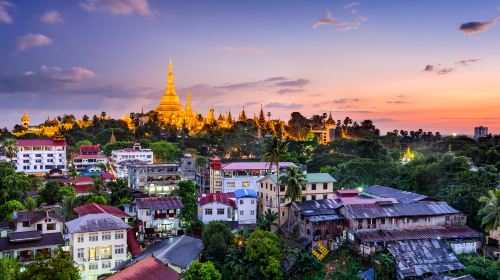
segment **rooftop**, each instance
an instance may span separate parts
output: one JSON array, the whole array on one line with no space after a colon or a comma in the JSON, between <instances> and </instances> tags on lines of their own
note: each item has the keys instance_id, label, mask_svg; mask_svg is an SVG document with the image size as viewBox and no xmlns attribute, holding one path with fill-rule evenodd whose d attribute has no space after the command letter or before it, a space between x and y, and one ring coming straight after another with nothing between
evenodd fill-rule
<instances>
[{"instance_id":1,"label":"rooftop","mask_svg":"<svg viewBox=\"0 0 500 280\"><path fill-rule=\"evenodd\" d=\"M352 218L372 218L395 217L424 216L430 216L452 214L460 213L460 211L453 208L445 202L414 202L412 203L391 203L382 205L378 203L372 204L357 204L345 205L346 211L351 214Z\"/></svg>"},{"instance_id":2,"label":"rooftop","mask_svg":"<svg viewBox=\"0 0 500 280\"><path fill-rule=\"evenodd\" d=\"M169 267L152 255L147 257L112 275L105 279L112 280L175 280L179 279L179 275L176 271Z\"/></svg>"},{"instance_id":3,"label":"rooftop","mask_svg":"<svg viewBox=\"0 0 500 280\"><path fill-rule=\"evenodd\" d=\"M117 207L105 205L103 205L95 203L89 203L91 204L87 204L74 208L75 213L76 213L80 216L84 216L90 214L107 213L119 218L127 218L130 216L127 214L122 210Z\"/></svg>"},{"instance_id":4,"label":"rooftop","mask_svg":"<svg viewBox=\"0 0 500 280\"><path fill-rule=\"evenodd\" d=\"M80 148L80 154L95 154L99 153L100 145L81 145Z\"/></svg>"},{"instance_id":5,"label":"rooftop","mask_svg":"<svg viewBox=\"0 0 500 280\"><path fill-rule=\"evenodd\" d=\"M424 200L428 198L427 196L407 191L392 188L378 185L373 185L363 189L363 194L369 196L381 198L395 198L398 202L403 203L409 203Z\"/></svg>"},{"instance_id":6,"label":"rooftop","mask_svg":"<svg viewBox=\"0 0 500 280\"><path fill-rule=\"evenodd\" d=\"M234 199L236 194L232 193L204 193L198 195L198 206L202 206L211 203L216 202L224 204L232 207L236 207L236 203Z\"/></svg>"},{"instance_id":7,"label":"rooftop","mask_svg":"<svg viewBox=\"0 0 500 280\"><path fill-rule=\"evenodd\" d=\"M14 212L14 221L19 222L30 222L30 224L32 224L38 221L43 219L48 218L64 222L64 218L62 216L55 212L46 210L38 210L34 211L22 211Z\"/></svg>"},{"instance_id":8,"label":"rooftop","mask_svg":"<svg viewBox=\"0 0 500 280\"><path fill-rule=\"evenodd\" d=\"M234 196L237 198L242 198L246 197L253 198L257 198L257 194L254 190L246 188L241 188L243 189L238 189L234 191Z\"/></svg>"},{"instance_id":9,"label":"rooftop","mask_svg":"<svg viewBox=\"0 0 500 280\"><path fill-rule=\"evenodd\" d=\"M78 154L71 157L74 159L106 159L107 157L105 155L97 154Z\"/></svg>"},{"instance_id":10,"label":"rooftop","mask_svg":"<svg viewBox=\"0 0 500 280\"><path fill-rule=\"evenodd\" d=\"M88 232L92 232L112 230L127 229L131 227L120 219L110 214L106 213L100 213L98 214L89 214L70 221L65 224L67 228L69 233Z\"/></svg>"},{"instance_id":11,"label":"rooftop","mask_svg":"<svg viewBox=\"0 0 500 280\"><path fill-rule=\"evenodd\" d=\"M482 234L468 227L436 227L432 228L413 229L399 230L371 231L360 232L356 233L356 237L362 242L384 242L406 240L429 239L442 239L477 238L482 237Z\"/></svg>"},{"instance_id":12,"label":"rooftop","mask_svg":"<svg viewBox=\"0 0 500 280\"><path fill-rule=\"evenodd\" d=\"M18 141L17 139L18 145L18 146L22 147L31 146L41 147L42 146L67 146L66 140L62 141L57 141L50 139L19 139Z\"/></svg>"},{"instance_id":13,"label":"rooftop","mask_svg":"<svg viewBox=\"0 0 500 280\"><path fill-rule=\"evenodd\" d=\"M275 169L275 165L273 164L271 169L270 167L270 163L268 162L232 162L230 163L222 164L222 170L264 170ZM280 162L279 165L281 167L296 166L293 162Z\"/></svg>"},{"instance_id":14,"label":"rooftop","mask_svg":"<svg viewBox=\"0 0 500 280\"><path fill-rule=\"evenodd\" d=\"M64 241L63 237L61 233L48 233L44 234L40 234L40 239L32 239L28 241L18 242L10 242L9 239L11 237L4 237L0 238L0 252L5 251L21 249L26 248L40 247L45 246L59 245L63 245Z\"/></svg>"},{"instance_id":15,"label":"rooftop","mask_svg":"<svg viewBox=\"0 0 500 280\"><path fill-rule=\"evenodd\" d=\"M337 182L330 174L326 173L307 173L306 176L306 183L328 183ZM268 177L275 183L277 183L277 175L272 174L274 175L269 175L265 176ZM281 173L280 177L283 175Z\"/></svg>"},{"instance_id":16,"label":"rooftop","mask_svg":"<svg viewBox=\"0 0 500 280\"><path fill-rule=\"evenodd\" d=\"M151 211L162 210L171 210L184 208L178 197L174 196L169 197L165 196L166 197L152 197L136 198L135 202L138 209L150 209Z\"/></svg>"}]
</instances>

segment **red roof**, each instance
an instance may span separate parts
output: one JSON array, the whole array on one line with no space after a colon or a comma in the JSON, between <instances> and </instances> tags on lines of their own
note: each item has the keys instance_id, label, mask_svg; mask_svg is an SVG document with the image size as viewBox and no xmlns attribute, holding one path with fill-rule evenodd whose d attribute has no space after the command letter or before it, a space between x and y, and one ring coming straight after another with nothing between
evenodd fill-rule
<instances>
[{"instance_id":1,"label":"red roof","mask_svg":"<svg viewBox=\"0 0 500 280\"><path fill-rule=\"evenodd\" d=\"M94 180L95 179L89 176L79 176L81 177L71 178L69 181L70 184L80 183L87 182L93 182Z\"/></svg>"},{"instance_id":2,"label":"red roof","mask_svg":"<svg viewBox=\"0 0 500 280\"><path fill-rule=\"evenodd\" d=\"M74 189L76 193L88 193L96 187L92 184L81 184L83 185L78 185L72 186Z\"/></svg>"},{"instance_id":3,"label":"red roof","mask_svg":"<svg viewBox=\"0 0 500 280\"><path fill-rule=\"evenodd\" d=\"M275 169L276 167L274 163L272 164L272 168L270 168L270 163L268 162L232 162L230 163L222 164L222 169L225 170L262 170ZM281 167L295 166L295 164L291 162L280 162L279 165Z\"/></svg>"},{"instance_id":4,"label":"red roof","mask_svg":"<svg viewBox=\"0 0 500 280\"><path fill-rule=\"evenodd\" d=\"M105 279L112 280L175 280L179 279L179 275L176 271L169 267L153 256L151 255L128 267L123 270L116 273Z\"/></svg>"},{"instance_id":5,"label":"red roof","mask_svg":"<svg viewBox=\"0 0 500 280\"><path fill-rule=\"evenodd\" d=\"M205 205L209 203L218 202L232 207L236 207L236 205L234 193L204 193L198 195L198 205L201 206Z\"/></svg>"},{"instance_id":6,"label":"red roof","mask_svg":"<svg viewBox=\"0 0 500 280\"><path fill-rule=\"evenodd\" d=\"M113 206L103 205L95 203L89 203L91 204L86 204L75 208L74 211L80 216L84 216L90 214L92 214L107 213L119 218L127 218L130 216L127 214L122 210L118 208Z\"/></svg>"},{"instance_id":7,"label":"red roof","mask_svg":"<svg viewBox=\"0 0 500 280\"><path fill-rule=\"evenodd\" d=\"M99 151L99 146L98 144L96 145L81 145L80 148L80 154L97 154Z\"/></svg>"},{"instance_id":8,"label":"red roof","mask_svg":"<svg viewBox=\"0 0 500 280\"><path fill-rule=\"evenodd\" d=\"M21 139L17 140L18 144L18 146L22 147L25 146L67 146L66 140L62 141L55 141L51 139Z\"/></svg>"},{"instance_id":9,"label":"red roof","mask_svg":"<svg viewBox=\"0 0 500 280\"><path fill-rule=\"evenodd\" d=\"M103 159L108 158L104 155L98 154L78 154L73 156L73 159Z\"/></svg>"},{"instance_id":10,"label":"red roof","mask_svg":"<svg viewBox=\"0 0 500 280\"><path fill-rule=\"evenodd\" d=\"M127 245L132 257L134 257L140 253L142 252L142 250L138 242L136 237L136 233L134 229L132 228L127 231Z\"/></svg>"},{"instance_id":11,"label":"red roof","mask_svg":"<svg viewBox=\"0 0 500 280\"><path fill-rule=\"evenodd\" d=\"M114 175L110 173L106 172L101 174L101 177L103 180L112 179L110 180L115 179Z\"/></svg>"}]
</instances>

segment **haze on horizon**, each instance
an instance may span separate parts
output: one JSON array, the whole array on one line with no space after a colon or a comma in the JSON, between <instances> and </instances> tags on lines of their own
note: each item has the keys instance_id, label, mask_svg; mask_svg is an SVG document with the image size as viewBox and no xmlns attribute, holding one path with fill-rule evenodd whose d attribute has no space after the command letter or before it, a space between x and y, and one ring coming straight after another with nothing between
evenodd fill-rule
<instances>
[{"instance_id":1,"label":"haze on horizon","mask_svg":"<svg viewBox=\"0 0 500 280\"><path fill-rule=\"evenodd\" d=\"M258 111L261 105L274 116L288 121L292 112L298 111L307 117L331 111L335 119L344 119L347 115L355 120L372 119L383 132L395 129L439 131L443 134L457 133L472 134L474 126L488 126L491 133L500 133L500 56L498 50L500 39L500 1L352 1L342 0L308 1L290 0L268 1L222 1L88 0L69 1L57 0L31 1L0 0L0 127L12 127L19 123L24 110L30 114L33 124L66 113L94 115L104 111L117 119L129 112L156 109L165 86L169 57L173 60L176 88L183 104L189 90L194 110L205 114L211 106L218 112L230 110L236 116L244 105L249 116Z\"/></svg>"}]
</instances>

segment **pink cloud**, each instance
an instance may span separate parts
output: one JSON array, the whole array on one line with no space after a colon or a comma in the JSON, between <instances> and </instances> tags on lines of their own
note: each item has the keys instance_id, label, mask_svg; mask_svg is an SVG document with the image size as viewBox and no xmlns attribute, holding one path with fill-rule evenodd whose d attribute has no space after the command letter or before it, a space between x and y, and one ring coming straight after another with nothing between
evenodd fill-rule
<instances>
[{"instance_id":1,"label":"pink cloud","mask_svg":"<svg viewBox=\"0 0 500 280\"><path fill-rule=\"evenodd\" d=\"M52 10L46 12L40 16L40 20L45 23L51 24L55 24L64 22L64 21L61 15L58 11L54 10Z\"/></svg>"},{"instance_id":2,"label":"pink cloud","mask_svg":"<svg viewBox=\"0 0 500 280\"><path fill-rule=\"evenodd\" d=\"M85 0L79 4L82 8L90 12L98 10L102 10L110 12L117 15L128 15L134 13L145 16L153 15L148 0Z\"/></svg>"},{"instance_id":3,"label":"pink cloud","mask_svg":"<svg viewBox=\"0 0 500 280\"><path fill-rule=\"evenodd\" d=\"M23 51L33 47L39 47L47 45L49 45L52 43L52 39L42 34L27 34L27 35L20 37L17 42L17 50L19 51Z\"/></svg>"},{"instance_id":4,"label":"pink cloud","mask_svg":"<svg viewBox=\"0 0 500 280\"><path fill-rule=\"evenodd\" d=\"M1 22L9 24L13 23L12 18L8 12L7 9L8 8L14 7L15 6L11 3L6 1L0 1L0 22Z\"/></svg>"}]
</instances>

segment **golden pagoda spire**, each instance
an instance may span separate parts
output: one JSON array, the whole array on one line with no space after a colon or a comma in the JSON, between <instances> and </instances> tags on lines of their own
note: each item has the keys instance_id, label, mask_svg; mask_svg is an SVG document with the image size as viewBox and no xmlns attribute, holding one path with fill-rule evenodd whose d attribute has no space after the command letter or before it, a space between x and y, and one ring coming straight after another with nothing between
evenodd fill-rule
<instances>
[{"instance_id":1,"label":"golden pagoda spire","mask_svg":"<svg viewBox=\"0 0 500 280\"><path fill-rule=\"evenodd\" d=\"M111 135L109 140L107 144L112 144L116 143L115 134L114 136L114 131L112 128L111 133Z\"/></svg>"},{"instance_id":2,"label":"golden pagoda spire","mask_svg":"<svg viewBox=\"0 0 500 280\"><path fill-rule=\"evenodd\" d=\"M191 102L191 94L188 90L186 101L186 105L185 110L188 111L192 111Z\"/></svg>"},{"instance_id":3,"label":"golden pagoda spire","mask_svg":"<svg viewBox=\"0 0 500 280\"><path fill-rule=\"evenodd\" d=\"M156 110L162 117L166 119L166 118L173 117L172 119L176 119L183 109L178 96L175 89L173 70L172 62L170 59L167 81L166 88L162 97L159 105Z\"/></svg>"}]
</instances>

